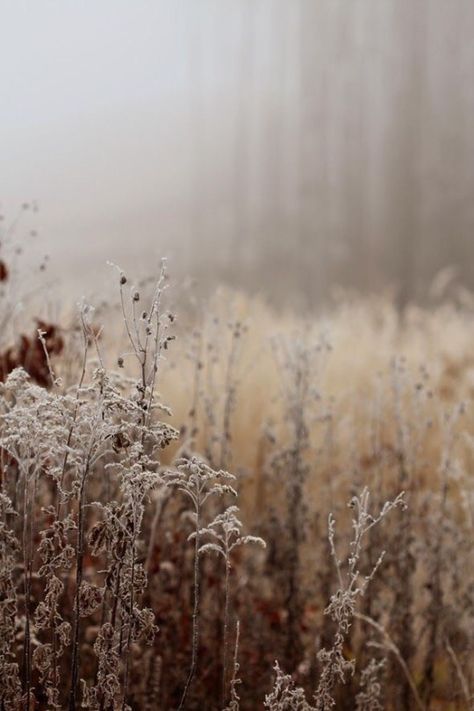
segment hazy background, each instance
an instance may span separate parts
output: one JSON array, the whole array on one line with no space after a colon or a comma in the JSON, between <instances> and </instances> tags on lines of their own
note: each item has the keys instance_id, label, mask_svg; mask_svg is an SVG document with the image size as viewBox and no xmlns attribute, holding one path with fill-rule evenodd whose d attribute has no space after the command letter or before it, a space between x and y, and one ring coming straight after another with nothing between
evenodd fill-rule
<instances>
[{"instance_id":1,"label":"hazy background","mask_svg":"<svg viewBox=\"0 0 474 711\"><path fill-rule=\"evenodd\" d=\"M129 268L154 266L162 254L169 254L174 272L197 277L209 287L223 278L281 300L297 296L315 304L336 285L376 291L393 285L402 303L412 293L422 298L435 274L444 266L457 266L459 281L474 287L474 3L470 0L65 0L0 0L0 204L7 225L23 201L37 200L41 211L31 219L39 233L31 253L50 253L50 274L73 292L89 287L109 258ZM26 227L16 229L15 240L21 240Z\"/></svg>"}]
</instances>

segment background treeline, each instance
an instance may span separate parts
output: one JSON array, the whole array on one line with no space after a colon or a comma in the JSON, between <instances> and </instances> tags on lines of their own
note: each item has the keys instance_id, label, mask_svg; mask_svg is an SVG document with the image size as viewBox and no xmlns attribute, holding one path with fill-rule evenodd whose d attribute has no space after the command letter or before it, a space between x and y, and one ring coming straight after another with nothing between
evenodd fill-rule
<instances>
[{"instance_id":1,"label":"background treeline","mask_svg":"<svg viewBox=\"0 0 474 711\"><path fill-rule=\"evenodd\" d=\"M411 294L422 299L436 274L446 266L458 267L457 282L473 287L474 87L474 4L468 0L203 0L199 2L117 3L106 0L97 7L36 5L27 12L12 6L5 17L0 80L3 96L1 160L4 174L1 212L9 223L23 200L37 199L41 211L34 226L43 233L38 250L50 253L49 272L76 293L96 283L107 258L134 272L165 254L171 257L173 274L194 275L210 290L226 277L237 285L264 292L281 302L293 297L317 305L335 285L369 291L396 290L401 303Z\"/></svg>"},{"instance_id":2,"label":"background treeline","mask_svg":"<svg viewBox=\"0 0 474 711\"><path fill-rule=\"evenodd\" d=\"M193 175L189 260L220 261L222 270L238 281L270 289L278 297L290 287L313 299L322 297L333 282L369 290L398 285L400 300L420 294L441 268L456 264L462 281L473 284L473 241L474 133L473 50L474 5L463 0L447 3L427 0L278 1L242 2L232 9L212 5L213 22L196 7L190 33L192 121L195 133L188 174Z\"/></svg>"}]
</instances>

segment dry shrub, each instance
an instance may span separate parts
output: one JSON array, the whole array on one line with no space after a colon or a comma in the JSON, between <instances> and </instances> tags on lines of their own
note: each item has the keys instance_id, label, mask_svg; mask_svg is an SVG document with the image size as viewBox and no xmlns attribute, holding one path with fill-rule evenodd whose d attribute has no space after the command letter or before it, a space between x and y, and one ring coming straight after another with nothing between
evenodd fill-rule
<instances>
[{"instance_id":1,"label":"dry shrub","mask_svg":"<svg viewBox=\"0 0 474 711\"><path fill-rule=\"evenodd\" d=\"M261 302L221 293L203 312L189 310L178 323L167 307L167 278L164 270L154 287L138 288L119 272L121 338L109 324L115 311L100 319L84 307L63 353L54 350L54 339L40 343L47 371L41 388L21 369L13 370L2 385L0 436L3 458L0 510L0 695L2 708L179 709L350 709L471 708L474 599L472 540L474 513L472 414L470 407L474 382L474 332L470 310L447 306L407 312L403 322L387 300L339 303L324 318L274 313ZM400 511L401 490L408 509Z\"/></svg>"}]
</instances>

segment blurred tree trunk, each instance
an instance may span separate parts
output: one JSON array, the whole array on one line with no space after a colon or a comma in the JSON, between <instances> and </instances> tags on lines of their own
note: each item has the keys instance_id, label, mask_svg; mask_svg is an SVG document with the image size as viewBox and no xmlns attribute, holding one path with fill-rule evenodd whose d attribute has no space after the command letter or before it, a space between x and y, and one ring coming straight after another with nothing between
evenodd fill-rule
<instances>
[{"instance_id":1,"label":"blurred tree trunk","mask_svg":"<svg viewBox=\"0 0 474 711\"><path fill-rule=\"evenodd\" d=\"M188 257L193 260L196 249L201 253L211 254L209 239L206 228L206 205L209 199L205 153L206 123L204 114L205 100L203 86L204 63L203 58L203 34L202 21L197 11L189 13L188 20L188 52L189 90L186 94L189 98L189 124L190 146L189 158L190 162L188 175L189 181L189 237L191 246ZM188 266L188 273L193 273L193 265L191 260Z\"/></svg>"},{"instance_id":2,"label":"blurred tree trunk","mask_svg":"<svg viewBox=\"0 0 474 711\"><path fill-rule=\"evenodd\" d=\"M241 13L241 27L239 47L237 83L233 156L233 173L231 187L232 192L231 199L233 206L233 217L230 244L230 254L236 268L249 266L250 228L250 222L248 192L250 136L250 123L251 117L255 68L254 53L255 47L256 15L254 6L248 1L243 3Z\"/></svg>"},{"instance_id":3,"label":"blurred tree trunk","mask_svg":"<svg viewBox=\"0 0 474 711\"><path fill-rule=\"evenodd\" d=\"M399 0L393 4L393 29L394 33L392 75L394 89L392 99L392 121L387 135L386 156L388 173L387 188L388 192L387 217L388 236L392 244L393 266L389 271L396 285L396 301L399 312L403 314L410 299L415 295L416 283L416 264L421 225L420 218L422 197L420 179L421 140L424 121L422 95L425 72L425 28L427 7L423 0Z\"/></svg>"},{"instance_id":4,"label":"blurred tree trunk","mask_svg":"<svg viewBox=\"0 0 474 711\"><path fill-rule=\"evenodd\" d=\"M368 92L365 59L365 51L371 27L368 23L367 6L366 0L354 0L347 8L345 15L341 13L341 23L343 27L344 47L345 56L343 62L344 69L342 127L340 139L343 146L343 168L341 178L340 203L338 207L341 214L341 244L345 248L338 271L344 266L344 283L350 286L357 286L367 291L370 287L372 277L368 222L369 157L367 127L369 90Z\"/></svg>"},{"instance_id":5,"label":"blurred tree trunk","mask_svg":"<svg viewBox=\"0 0 474 711\"><path fill-rule=\"evenodd\" d=\"M333 115L330 99L330 78L328 68L328 61L331 46L328 36L330 8L327 4L301 0L300 5L300 58L299 65L300 87L300 125L298 137L299 175L299 216L295 249L301 287L306 301L321 300L329 284L328 273L328 251L329 239L328 222L330 194L328 176L328 118Z\"/></svg>"}]
</instances>

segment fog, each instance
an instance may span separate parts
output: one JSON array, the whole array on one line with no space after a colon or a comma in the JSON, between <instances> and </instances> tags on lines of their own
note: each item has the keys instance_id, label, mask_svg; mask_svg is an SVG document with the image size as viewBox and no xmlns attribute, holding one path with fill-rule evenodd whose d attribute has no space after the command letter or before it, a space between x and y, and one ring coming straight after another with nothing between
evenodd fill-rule
<instances>
[{"instance_id":1,"label":"fog","mask_svg":"<svg viewBox=\"0 0 474 711\"><path fill-rule=\"evenodd\" d=\"M446 266L456 266L458 282L474 287L474 4L469 0L139 0L5 2L0 1L0 88L2 101L0 143L0 199L6 225L23 201L36 200L41 208L34 221L39 233L32 254L49 253L51 277L76 292L102 274L107 258L128 267L150 268L166 253L177 275L189 274L209 286L224 279L282 301L295 295L317 304L337 285L368 291L393 288L402 304L411 296L422 298L436 274ZM24 239L19 227L15 239Z\"/></svg>"}]
</instances>

